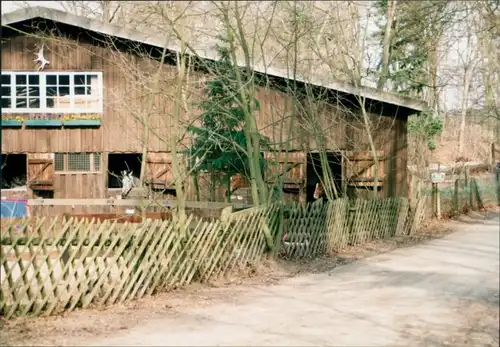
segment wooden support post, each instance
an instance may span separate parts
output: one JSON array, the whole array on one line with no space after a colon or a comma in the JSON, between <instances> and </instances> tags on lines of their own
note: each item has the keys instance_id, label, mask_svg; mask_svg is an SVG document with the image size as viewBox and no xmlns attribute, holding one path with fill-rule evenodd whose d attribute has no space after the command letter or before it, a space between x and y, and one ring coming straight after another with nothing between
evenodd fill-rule
<instances>
[{"instance_id":1,"label":"wooden support post","mask_svg":"<svg viewBox=\"0 0 500 347\"><path fill-rule=\"evenodd\" d=\"M483 205L482 199L480 195L478 184L476 179L472 179L472 183L474 194L476 198L478 210L482 210L484 207L484 203Z\"/></svg>"},{"instance_id":2,"label":"wooden support post","mask_svg":"<svg viewBox=\"0 0 500 347\"><path fill-rule=\"evenodd\" d=\"M500 167L496 167L495 174L496 189L497 201L497 205L500 206Z\"/></svg>"},{"instance_id":3,"label":"wooden support post","mask_svg":"<svg viewBox=\"0 0 500 347\"><path fill-rule=\"evenodd\" d=\"M453 202L453 213L458 213L459 209L459 179L455 179L454 185Z\"/></svg>"},{"instance_id":4,"label":"wooden support post","mask_svg":"<svg viewBox=\"0 0 500 347\"><path fill-rule=\"evenodd\" d=\"M471 184L469 174L469 168L470 167L466 166L464 171L465 179L465 187L467 188L468 192L468 207L471 209L473 209L473 197Z\"/></svg>"},{"instance_id":5,"label":"wooden support post","mask_svg":"<svg viewBox=\"0 0 500 347\"><path fill-rule=\"evenodd\" d=\"M220 215L220 220L223 222L227 222L230 218L231 214L233 211L232 205L227 207L223 208Z\"/></svg>"},{"instance_id":6,"label":"wooden support post","mask_svg":"<svg viewBox=\"0 0 500 347\"><path fill-rule=\"evenodd\" d=\"M440 196L439 192L438 183L432 183L432 187L433 205L433 212L438 219L441 219L441 213L440 200Z\"/></svg>"},{"instance_id":7,"label":"wooden support post","mask_svg":"<svg viewBox=\"0 0 500 347\"><path fill-rule=\"evenodd\" d=\"M439 183L436 184L437 198L437 218L440 219L441 219L441 205L440 198Z\"/></svg>"},{"instance_id":8,"label":"wooden support post","mask_svg":"<svg viewBox=\"0 0 500 347\"><path fill-rule=\"evenodd\" d=\"M491 150L489 158L489 163L491 166L492 173L495 173L496 167L495 148L495 143L492 143L491 146Z\"/></svg>"}]
</instances>

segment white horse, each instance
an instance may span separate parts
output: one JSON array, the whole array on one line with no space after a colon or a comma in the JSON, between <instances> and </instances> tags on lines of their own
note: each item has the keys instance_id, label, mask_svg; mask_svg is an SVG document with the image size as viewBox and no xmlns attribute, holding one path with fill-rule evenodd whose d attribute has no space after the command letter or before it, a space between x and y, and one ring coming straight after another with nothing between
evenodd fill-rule
<instances>
[{"instance_id":1,"label":"white horse","mask_svg":"<svg viewBox=\"0 0 500 347\"><path fill-rule=\"evenodd\" d=\"M134 187L137 187L139 180L137 177L133 176L132 171L127 172L126 170L122 171L122 180L121 178L122 186L122 198L126 198L130 192Z\"/></svg>"}]
</instances>

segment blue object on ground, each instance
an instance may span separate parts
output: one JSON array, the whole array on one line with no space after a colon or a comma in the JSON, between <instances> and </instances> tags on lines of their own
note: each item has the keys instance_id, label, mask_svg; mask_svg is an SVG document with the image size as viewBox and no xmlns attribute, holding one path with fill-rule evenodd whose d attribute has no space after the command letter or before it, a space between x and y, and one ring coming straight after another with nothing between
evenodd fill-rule
<instances>
[{"instance_id":1,"label":"blue object on ground","mask_svg":"<svg viewBox=\"0 0 500 347\"><path fill-rule=\"evenodd\" d=\"M0 218L19 218L26 217L26 213L27 211L26 207L27 201L25 200L0 200Z\"/></svg>"}]
</instances>

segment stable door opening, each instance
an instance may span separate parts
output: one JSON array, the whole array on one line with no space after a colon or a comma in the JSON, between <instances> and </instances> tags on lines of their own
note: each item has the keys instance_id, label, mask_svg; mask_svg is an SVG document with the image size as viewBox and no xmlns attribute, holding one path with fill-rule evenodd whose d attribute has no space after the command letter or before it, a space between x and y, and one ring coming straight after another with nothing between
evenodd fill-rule
<instances>
[{"instance_id":1,"label":"stable door opening","mask_svg":"<svg viewBox=\"0 0 500 347\"><path fill-rule=\"evenodd\" d=\"M1 189L8 189L27 190L27 154L1 154L1 175L0 179L1 183Z\"/></svg>"},{"instance_id":2,"label":"stable door opening","mask_svg":"<svg viewBox=\"0 0 500 347\"><path fill-rule=\"evenodd\" d=\"M313 196L316 188L316 184L319 183L324 182L324 171L321 164L320 153L316 152L310 152L307 156L307 163L306 172L307 176L306 193L306 201L311 202L315 200ZM339 196L342 194L342 156L341 152L327 152L326 154L329 168L330 168L335 186Z\"/></svg>"},{"instance_id":3,"label":"stable door opening","mask_svg":"<svg viewBox=\"0 0 500 347\"><path fill-rule=\"evenodd\" d=\"M142 161L142 154L138 153L125 153L121 154L111 153L108 156L108 188L122 188L122 180L124 170L127 174L131 173L136 179L140 178Z\"/></svg>"}]
</instances>

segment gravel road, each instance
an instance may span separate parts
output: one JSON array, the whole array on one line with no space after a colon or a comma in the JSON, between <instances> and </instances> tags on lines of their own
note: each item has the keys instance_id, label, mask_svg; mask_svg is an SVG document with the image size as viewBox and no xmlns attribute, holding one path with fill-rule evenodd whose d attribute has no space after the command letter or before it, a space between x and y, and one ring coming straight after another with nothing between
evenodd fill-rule
<instances>
[{"instance_id":1,"label":"gravel road","mask_svg":"<svg viewBox=\"0 0 500 347\"><path fill-rule=\"evenodd\" d=\"M498 346L499 336L499 221L498 214L488 219L453 224L456 232L423 245L400 249L341 267L326 273L300 276L288 279L273 286L265 285L253 287L221 302L203 307L181 307L162 317L154 317L132 328L110 336L86 342L94 346L174 346L318 346L335 345L354 346L421 345L442 346L447 345Z\"/></svg>"}]
</instances>

